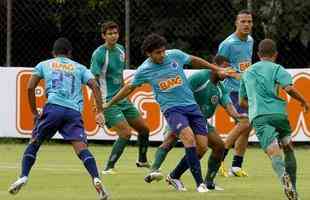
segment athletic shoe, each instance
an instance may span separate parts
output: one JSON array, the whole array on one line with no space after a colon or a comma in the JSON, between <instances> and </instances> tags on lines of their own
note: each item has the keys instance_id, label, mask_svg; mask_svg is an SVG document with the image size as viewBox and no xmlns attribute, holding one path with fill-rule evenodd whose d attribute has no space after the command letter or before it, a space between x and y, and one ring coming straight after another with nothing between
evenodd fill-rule
<instances>
[{"instance_id":1,"label":"athletic shoe","mask_svg":"<svg viewBox=\"0 0 310 200\"><path fill-rule=\"evenodd\" d=\"M146 161L147 162L143 162L137 161L136 164L137 167L139 168L146 167L144 168L149 168L152 166Z\"/></svg>"},{"instance_id":2,"label":"athletic shoe","mask_svg":"<svg viewBox=\"0 0 310 200\"><path fill-rule=\"evenodd\" d=\"M225 190L221 187L217 185L213 182L214 183L209 183L211 184L207 183L206 185L209 190L222 191L223 191Z\"/></svg>"},{"instance_id":3,"label":"athletic shoe","mask_svg":"<svg viewBox=\"0 0 310 200\"><path fill-rule=\"evenodd\" d=\"M248 175L242 168L238 167L231 167L229 170L228 176L229 174L229 176L242 177L248 177Z\"/></svg>"},{"instance_id":4,"label":"athletic shoe","mask_svg":"<svg viewBox=\"0 0 310 200\"><path fill-rule=\"evenodd\" d=\"M170 185L172 186L178 191L182 192L187 191L187 190L184 185L180 179L174 179L170 177L170 176L169 174L166 178L166 182Z\"/></svg>"},{"instance_id":5,"label":"athletic shoe","mask_svg":"<svg viewBox=\"0 0 310 200\"><path fill-rule=\"evenodd\" d=\"M197 192L202 193L209 192L209 190L205 184L203 183L201 183L196 189Z\"/></svg>"},{"instance_id":6,"label":"athletic shoe","mask_svg":"<svg viewBox=\"0 0 310 200\"><path fill-rule=\"evenodd\" d=\"M285 195L287 196L288 200L298 200L298 196L296 191L294 189L290 178L288 174L286 173L285 173L282 178L282 182L284 190Z\"/></svg>"},{"instance_id":7,"label":"athletic shoe","mask_svg":"<svg viewBox=\"0 0 310 200\"><path fill-rule=\"evenodd\" d=\"M224 177L228 177L228 170L225 168L224 163L225 162L221 162L221 165L219 169L219 175Z\"/></svg>"},{"instance_id":8,"label":"athletic shoe","mask_svg":"<svg viewBox=\"0 0 310 200\"><path fill-rule=\"evenodd\" d=\"M144 181L148 183L150 183L155 180L158 182L159 181L163 179L163 174L159 171L153 171L151 172L147 175L144 177Z\"/></svg>"},{"instance_id":9,"label":"athletic shoe","mask_svg":"<svg viewBox=\"0 0 310 200\"><path fill-rule=\"evenodd\" d=\"M105 175L113 175L118 173L113 169L115 168L109 168L111 169L106 169L102 171L102 174Z\"/></svg>"},{"instance_id":10,"label":"athletic shoe","mask_svg":"<svg viewBox=\"0 0 310 200\"><path fill-rule=\"evenodd\" d=\"M93 181L94 186L98 194L99 198L99 200L109 200L109 196L107 191L103 185L100 179L98 178L94 178Z\"/></svg>"},{"instance_id":11,"label":"athletic shoe","mask_svg":"<svg viewBox=\"0 0 310 200\"><path fill-rule=\"evenodd\" d=\"M20 190L22 187L23 186L27 183L28 177L24 176L24 177L19 178L17 181L12 184L8 190L9 193L13 195L17 194Z\"/></svg>"}]
</instances>

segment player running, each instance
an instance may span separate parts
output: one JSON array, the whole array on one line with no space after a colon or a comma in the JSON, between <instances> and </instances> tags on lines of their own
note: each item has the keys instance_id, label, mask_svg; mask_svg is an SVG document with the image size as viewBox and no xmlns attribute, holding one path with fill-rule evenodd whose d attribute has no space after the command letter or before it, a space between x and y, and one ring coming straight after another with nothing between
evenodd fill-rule
<instances>
[{"instance_id":1,"label":"player running","mask_svg":"<svg viewBox=\"0 0 310 200\"><path fill-rule=\"evenodd\" d=\"M55 135L57 131L61 134L64 140L70 141L78 157L80 158L92 179L93 184L98 193L100 200L105 200L109 199L107 191L104 188L99 177L95 159L87 147L87 138L84 129L81 113L83 109L83 105L82 84L87 85L91 88L94 94L98 111L96 115L96 120L99 126L103 126L104 121L102 103L100 90L94 77L86 67L70 59L72 50L72 44L65 38L60 38L55 41L53 48L53 54L55 58L40 62L34 69L28 84L28 97L32 114L33 112L35 126L32 132L32 138L24 153L22 161L22 171L19 179L10 186L9 191L10 194L17 194L23 186L27 183L30 171L35 162L41 144ZM40 116L36 108L35 89L41 79L45 79L47 102L43 109L43 112Z\"/></svg>"}]
</instances>

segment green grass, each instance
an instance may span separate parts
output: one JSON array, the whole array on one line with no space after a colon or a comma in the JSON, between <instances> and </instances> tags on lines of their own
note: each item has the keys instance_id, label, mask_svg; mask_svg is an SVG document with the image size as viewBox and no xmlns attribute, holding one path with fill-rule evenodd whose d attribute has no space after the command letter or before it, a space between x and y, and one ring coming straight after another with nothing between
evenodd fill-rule
<instances>
[{"instance_id":1,"label":"green grass","mask_svg":"<svg viewBox=\"0 0 310 200\"><path fill-rule=\"evenodd\" d=\"M218 177L216 182L226 190L222 192L211 192L204 194L195 192L194 182L190 174L186 173L182 178L189 192L180 193L175 191L167 186L165 181L150 184L146 184L143 179L147 171L146 169L139 169L135 167L135 163L137 151L135 147L130 146L124 153L117 165L118 174L110 176L104 176L103 181L106 186L111 192L113 200L177 200L181 199L196 200L208 199L217 200L272 200L285 199L276 177L273 172L269 161L261 150L253 147L248 150L246 160L244 164L245 168L249 174L249 178L226 178ZM90 179L83 166L74 154L72 148L68 145L57 144L47 145L43 145L39 154L36 164L33 169L28 184L15 196L11 196L7 193L7 189L11 182L15 181L20 171L20 160L26 144L2 144L0 146L0 200L6 200L10 199L19 200L86 200L97 199L96 193L92 187ZM296 152L298 160L298 188L301 198L305 200L310 199L310 172L309 168L310 164L310 151L304 148L298 148ZM106 158L111 149L111 146L97 144L89 146L96 158L97 162L101 169ZM184 152L182 148L175 148L169 155L161 170L167 174L175 165ZM207 155L202 162L203 173L205 173L207 162ZM150 148L149 157L153 159L155 148ZM230 164L231 158L230 156L225 165Z\"/></svg>"}]
</instances>

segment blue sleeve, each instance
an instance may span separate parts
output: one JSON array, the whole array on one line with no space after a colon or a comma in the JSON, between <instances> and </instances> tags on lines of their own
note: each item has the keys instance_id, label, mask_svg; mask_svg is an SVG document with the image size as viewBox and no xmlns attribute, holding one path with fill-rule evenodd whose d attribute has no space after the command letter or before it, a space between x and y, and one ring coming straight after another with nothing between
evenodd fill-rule
<instances>
[{"instance_id":1,"label":"blue sleeve","mask_svg":"<svg viewBox=\"0 0 310 200\"><path fill-rule=\"evenodd\" d=\"M144 83L148 82L147 77L144 75L148 73L143 72L145 71L138 68L138 70L137 70L131 83L134 86L139 86L143 84Z\"/></svg>"},{"instance_id":2,"label":"blue sleeve","mask_svg":"<svg viewBox=\"0 0 310 200\"><path fill-rule=\"evenodd\" d=\"M292 85L292 77L280 64L279 66L276 73L275 78L276 80L275 81L281 85L283 87L290 85Z\"/></svg>"},{"instance_id":3,"label":"blue sleeve","mask_svg":"<svg viewBox=\"0 0 310 200\"><path fill-rule=\"evenodd\" d=\"M225 42L223 42L219 45L218 52L217 54L223 56L227 58L229 58L230 51L230 47L229 43Z\"/></svg>"},{"instance_id":4,"label":"blue sleeve","mask_svg":"<svg viewBox=\"0 0 310 200\"><path fill-rule=\"evenodd\" d=\"M32 75L34 75L38 76L42 78L44 78L43 71L43 63L40 63L36 65L32 73Z\"/></svg>"},{"instance_id":5,"label":"blue sleeve","mask_svg":"<svg viewBox=\"0 0 310 200\"><path fill-rule=\"evenodd\" d=\"M93 74L92 74L90 70L88 70L84 65L82 68L82 79L81 79L83 84L86 85L87 83L90 79L94 79L95 78Z\"/></svg>"},{"instance_id":6,"label":"blue sleeve","mask_svg":"<svg viewBox=\"0 0 310 200\"><path fill-rule=\"evenodd\" d=\"M188 54L178 49L172 49L174 50L170 50L170 53L174 55L177 59L181 63L182 67L186 64L190 64L191 62L191 55Z\"/></svg>"}]
</instances>

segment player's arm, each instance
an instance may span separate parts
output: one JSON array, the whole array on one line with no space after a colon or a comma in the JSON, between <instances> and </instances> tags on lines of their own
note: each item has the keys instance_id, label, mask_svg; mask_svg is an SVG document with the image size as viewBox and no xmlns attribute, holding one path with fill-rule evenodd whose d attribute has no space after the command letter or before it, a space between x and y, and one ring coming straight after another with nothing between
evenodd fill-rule
<instances>
[{"instance_id":1,"label":"player's arm","mask_svg":"<svg viewBox=\"0 0 310 200\"><path fill-rule=\"evenodd\" d=\"M90 79L87 83L88 87L91 88L92 92L93 95L95 100L96 106L97 110L96 108L97 113L102 113L103 111L103 109L102 104L103 104L102 100L102 96L101 91L96 79Z\"/></svg>"},{"instance_id":2,"label":"player's arm","mask_svg":"<svg viewBox=\"0 0 310 200\"><path fill-rule=\"evenodd\" d=\"M39 82L41 79L41 77L36 75L32 75L29 81L28 82L28 88L27 86L28 94L28 99L30 107L30 109L32 113L36 118L39 114L36 108L36 104L35 89L39 83Z\"/></svg>"},{"instance_id":3,"label":"player's arm","mask_svg":"<svg viewBox=\"0 0 310 200\"><path fill-rule=\"evenodd\" d=\"M248 109L248 104L247 93L246 88L244 82L244 81L245 80L241 79L239 91L239 101L240 107L245 108L243 109Z\"/></svg>"},{"instance_id":4,"label":"player's arm","mask_svg":"<svg viewBox=\"0 0 310 200\"><path fill-rule=\"evenodd\" d=\"M310 108L310 106L309 102L307 102L303 95L292 85L287 85L289 86L284 87L284 89L291 97L295 99L301 103L302 107L304 107L306 113L307 112L308 112Z\"/></svg>"},{"instance_id":5,"label":"player's arm","mask_svg":"<svg viewBox=\"0 0 310 200\"><path fill-rule=\"evenodd\" d=\"M303 107L304 107L306 112L308 112L310 107L310 106L309 102L307 102L303 95L293 86L292 76L281 66L279 66L277 70L275 78L276 78L276 82L281 85L282 88L293 98L300 102Z\"/></svg>"},{"instance_id":6,"label":"player's arm","mask_svg":"<svg viewBox=\"0 0 310 200\"><path fill-rule=\"evenodd\" d=\"M112 101L110 101L105 104L104 103L103 109L105 109L120 101L130 95L138 86L134 85L133 86L130 82L129 84L124 85L120 90L111 100Z\"/></svg>"},{"instance_id":7,"label":"player's arm","mask_svg":"<svg viewBox=\"0 0 310 200\"><path fill-rule=\"evenodd\" d=\"M203 67L216 71L218 71L223 70L221 68L214 64L210 63L207 61L199 57L191 55L191 66L192 64L193 68L198 69L202 67Z\"/></svg>"}]
</instances>

